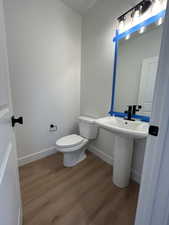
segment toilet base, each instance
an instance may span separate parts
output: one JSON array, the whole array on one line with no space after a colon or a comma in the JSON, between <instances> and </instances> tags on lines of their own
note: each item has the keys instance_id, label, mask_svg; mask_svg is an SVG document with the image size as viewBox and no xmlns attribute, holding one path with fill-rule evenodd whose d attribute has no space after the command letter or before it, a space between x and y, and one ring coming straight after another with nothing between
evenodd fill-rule
<instances>
[{"instance_id":1,"label":"toilet base","mask_svg":"<svg viewBox=\"0 0 169 225\"><path fill-rule=\"evenodd\" d=\"M65 152L64 155L63 163L65 167L73 167L82 161L86 159L87 156L85 152L86 148L85 149L81 149L76 151L70 152Z\"/></svg>"}]
</instances>

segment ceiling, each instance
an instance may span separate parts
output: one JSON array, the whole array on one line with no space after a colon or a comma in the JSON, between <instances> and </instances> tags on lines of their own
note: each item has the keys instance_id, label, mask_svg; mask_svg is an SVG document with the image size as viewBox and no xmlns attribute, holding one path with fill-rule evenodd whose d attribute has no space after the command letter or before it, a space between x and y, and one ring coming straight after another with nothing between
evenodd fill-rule
<instances>
[{"instance_id":1,"label":"ceiling","mask_svg":"<svg viewBox=\"0 0 169 225\"><path fill-rule=\"evenodd\" d=\"M72 8L81 14L85 14L89 8L90 8L95 4L97 0L63 0L63 2L64 2Z\"/></svg>"},{"instance_id":2,"label":"ceiling","mask_svg":"<svg viewBox=\"0 0 169 225\"><path fill-rule=\"evenodd\" d=\"M96 2L98 0L63 0L63 2L76 11L82 15L86 13L88 10L88 9L92 8L92 7ZM141 1L142 0L128 0L128 1L131 6L132 7Z\"/></svg>"}]
</instances>

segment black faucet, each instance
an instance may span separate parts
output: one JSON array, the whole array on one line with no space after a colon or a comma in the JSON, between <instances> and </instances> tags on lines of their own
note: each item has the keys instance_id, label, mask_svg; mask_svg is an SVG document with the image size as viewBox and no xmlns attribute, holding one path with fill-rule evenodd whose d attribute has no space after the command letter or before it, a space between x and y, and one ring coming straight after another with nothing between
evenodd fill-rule
<instances>
[{"instance_id":1,"label":"black faucet","mask_svg":"<svg viewBox=\"0 0 169 225\"><path fill-rule=\"evenodd\" d=\"M132 120L132 117L133 107L134 106L130 105L128 106L128 110L123 113L126 113L127 114L127 118L124 118L128 120Z\"/></svg>"},{"instance_id":2,"label":"black faucet","mask_svg":"<svg viewBox=\"0 0 169 225\"><path fill-rule=\"evenodd\" d=\"M135 113L141 110L140 109L143 107L140 105L133 105L132 108L133 106L132 115L133 115L137 114Z\"/></svg>"},{"instance_id":3,"label":"black faucet","mask_svg":"<svg viewBox=\"0 0 169 225\"><path fill-rule=\"evenodd\" d=\"M136 112L137 112L143 107L140 105L129 105L128 108L128 110L123 113L126 113L127 115L128 116L124 118L128 120L134 121L134 119L132 119L132 116L136 114Z\"/></svg>"}]
</instances>

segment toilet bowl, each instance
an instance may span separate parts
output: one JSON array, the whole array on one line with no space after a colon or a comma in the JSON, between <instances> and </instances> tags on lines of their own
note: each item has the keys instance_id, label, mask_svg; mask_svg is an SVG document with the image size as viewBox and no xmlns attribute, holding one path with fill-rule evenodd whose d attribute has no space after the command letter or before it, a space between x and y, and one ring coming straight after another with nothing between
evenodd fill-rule
<instances>
[{"instance_id":1,"label":"toilet bowl","mask_svg":"<svg viewBox=\"0 0 169 225\"><path fill-rule=\"evenodd\" d=\"M74 134L66 136L61 138L56 141L56 147L58 151L63 153L64 156L63 163L65 167L72 167L76 165L80 162L86 159L86 154L85 152L87 148L87 146L90 140L95 139L97 135L97 126L94 119L87 117L79 117L78 119L79 129L80 135Z\"/></svg>"},{"instance_id":2,"label":"toilet bowl","mask_svg":"<svg viewBox=\"0 0 169 225\"><path fill-rule=\"evenodd\" d=\"M80 135L72 134L73 135L66 136L62 138L61 138L56 142L56 146L58 150L64 154L64 158L63 162L65 167L72 167L74 166L86 158L86 156L85 151L88 143L88 139L81 137Z\"/></svg>"}]
</instances>

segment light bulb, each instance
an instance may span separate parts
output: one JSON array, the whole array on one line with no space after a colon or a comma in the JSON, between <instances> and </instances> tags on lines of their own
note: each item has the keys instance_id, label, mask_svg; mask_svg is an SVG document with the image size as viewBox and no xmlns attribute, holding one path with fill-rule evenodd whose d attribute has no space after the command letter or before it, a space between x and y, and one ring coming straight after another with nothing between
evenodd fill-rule
<instances>
[{"instance_id":1,"label":"light bulb","mask_svg":"<svg viewBox=\"0 0 169 225\"><path fill-rule=\"evenodd\" d=\"M146 29L145 26L142 26L139 31L140 34L144 33L145 29Z\"/></svg>"},{"instance_id":2,"label":"light bulb","mask_svg":"<svg viewBox=\"0 0 169 225\"><path fill-rule=\"evenodd\" d=\"M125 38L125 40L129 40L130 38L130 34L127 34Z\"/></svg>"},{"instance_id":3,"label":"light bulb","mask_svg":"<svg viewBox=\"0 0 169 225\"><path fill-rule=\"evenodd\" d=\"M155 13L159 13L157 12L161 11L162 5L160 0L155 0L153 6L153 10Z\"/></svg>"},{"instance_id":4,"label":"light bulb","mask_svg":"<svg viewBox=\"0 0 169 225\"><path fill-rule=\"evenodd\" d=\"M163 22L163 18L161 16L157 22L157 25L160 26Z\"/></svg>"},{"instance_id":5,"label":"light bulb","mask_svg":"<svg viewBox=\"0 0 169 225\"><path fill-rule=\"evenodd\" d=\"M140 14L139 10L136 10L133 17L134 21L137 22L139 18Z\"/></svg>"},{"instance_id":6,"label":"light bulb","mask_svg":"<svg viewBox=\"0 0 169 225\"><path fill-rule=\"evenodd\" d=\"M119 23L119 30L123 30L124 26L124 20L121 20Z\"/></svg>"}]
</instances>

